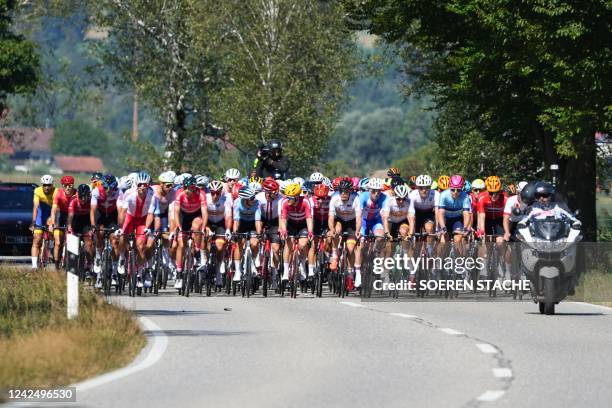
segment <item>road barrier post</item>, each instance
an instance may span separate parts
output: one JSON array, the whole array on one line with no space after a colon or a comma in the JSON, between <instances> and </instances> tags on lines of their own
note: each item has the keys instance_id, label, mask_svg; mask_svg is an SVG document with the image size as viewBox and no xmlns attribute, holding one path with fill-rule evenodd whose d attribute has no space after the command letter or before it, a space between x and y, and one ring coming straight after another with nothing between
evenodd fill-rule
<instances>
[{"instance_id":1,"label":"road barrier post","mask_svg":"<svg viewBox=\"0 0 612 408\"><path fill-rule=\"evenodd\" d=\"M67 234L66 242L68 255L67 266L67 318L72 319L78 317L79 299L79 281L77 268L78 266L78 258L80 239L76 236L71 234Z\"/></svg>"}]
</instances>

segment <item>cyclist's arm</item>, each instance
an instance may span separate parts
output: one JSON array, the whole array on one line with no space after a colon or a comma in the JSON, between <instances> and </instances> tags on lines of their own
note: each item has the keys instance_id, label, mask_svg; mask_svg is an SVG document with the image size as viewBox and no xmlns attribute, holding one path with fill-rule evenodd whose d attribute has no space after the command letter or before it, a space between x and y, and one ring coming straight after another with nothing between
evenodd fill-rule
<instances>
[{"instance_id":1,"label":"cyclist's arm","mask_svg":"<svg viewBox=\"0 0 612 408\"><path fill-rule=\"evenodd\" d=\"M441 230L446 228L445 221L445 208L439 208L438 215L438 224Z\"/></svg>"},{"instance_id":2,"label":"cyclist's arm","mask_svg":"<svg viewBox=\"0 0 612 408\"><path fill-rule=\"evenodd\" d=\"M33 203L32 220L31 225L33 226L35 225L38 212L39 208L39 200L38 196L34 195Z\"/></svg>"},{"instance_id":3,"label":"cyclist's arm","mask_svg":"<svg viewBox=\"0 0 612 408\"><path fill-rule=\"evenodd\" d=\"M504 214L503 217L503 227L505 235L510 235L510 216L506 214Z\"/></svg>"},{"instance_id":4,"label":"cyclist's arm","mask_svg":"<svg viewBox=\"0 0 612 408\"><path fill-rule=\"evenodd\" d=\"M147 215L145 222L145 229L151 229L151 224L153 223L154 219L154 214L151 212L150 211Z\"/></svg>"},{"instance_id":5,"label":"cyclist's arm","mask_svg":"<svg viewBox=\"0 0 612 408\"><path fill-rule=\"evenodd\" d=\"M477 213L478 217L478 221L477 226L479 231L485 231L486 216L485 212L480 212L480 211Z\"/></svg>"},{"instance_id":6,"label":"cyclist's arm","mask_svg":"<svg viewBox=\"0 0 612 408\"><path fill-rule=\"evenodd\" d=\"M308 217L307 219L306 217L307 229L310 234L312 234L314 229L313 228L313 219L312 217Z\"/></svg>"},{"instance_id":7,"label":"cyclist's arm","mask_svg":"<svg viewBox=\"0 0 612 408\"><path fill-rule=\"evenodd\" d=\"M95 214L97 206L96 204L92 203L91 202L90 209L90 222L92 226L96 226L95 217L96 219Z\"/></svg>"}]
</instances>

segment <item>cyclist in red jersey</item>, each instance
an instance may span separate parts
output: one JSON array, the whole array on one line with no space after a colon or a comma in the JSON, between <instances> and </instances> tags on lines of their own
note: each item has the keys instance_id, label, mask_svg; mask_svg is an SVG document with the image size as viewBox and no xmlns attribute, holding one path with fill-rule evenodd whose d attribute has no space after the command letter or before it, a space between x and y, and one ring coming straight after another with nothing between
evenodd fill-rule
<instances>
[{"instance_id":1,"label":"cyclist in red jersey","mask_svg":"<svg viewBox=\"0 0 612 408\"><path fill-rule=\"evenodd\" d=\"M90 265L93 260L94 251L92 239L90 231L91 231L90 215L91 195L90 187L85 184L81 184L77 190L77 196L70 203L68 209L67 225L68 233L81 235L84 242L88 264Z\"/></svg>"},{"instance_id":2,"label":"cyclist in red jersey","mask_svg":"<svg viewBox=\"0 0 612 408\"><path fill-rule=\"evenodd\" d=\"M475 179L471 185L471 190L469 194L472 204L472 208L471 217L470 221L472 226L477 225L478 221L478 202L481 194L485 189L486 187L483 179Z\"/></svg>"},{"instance_id":3,"label":"cyclist in red jersey","mask_svg":"<svg viewBox=\"0 0 612 408\"><path fill-rule=\"evenodd\" d=\"M331 241L332 231L328 230L329 211L331 198L329 195L329 187L324 184L318 184L313 187L312 208L314 224L314 235L326 235L325 242L325 251L329 256L331 252ZM316 248L318 248L320 238L316 237L314 241L314 245L311 245L308 255L308 260L309 276L314 275L314 269L316 262Z\"/></svg>"},{"instance_id":4,"label":"cyclist in red jersey","mask_svg":"<svg viewBox=\"0 0 612 408\"><path fill-rule=\"evenodd\" d=\"M286 239L286 244L284 248L283 257L284 263L283 280L288 280L289 266L291 258L291 252L293 245L293 239L287 236L299 236L298 243L298 247L302 255L302 259L306 259L307 255L307 247L308 241L313 235L313 224L312 211L309 202L300 195L302 191L299 184L294 183L289 185L285 189L286 198L281 203L281 209L279 217L279 232L282 238ZM305 272L300 271L303 279ZM300 261L300 270L304 264Z\"/></svg>"},{"instance_id":5,"label":"cyclist in red jersey","mask_svg":"<svg viewBox=\"0 0 612 408\"><path fill-rule=\"evenodd\" d=\"M60 181L62 188L60 189L56 189L53 196L53 204L50 218L52 223L51 227L54 235L54 257L56 269L59 268L60 256L62 250L64 234L62 228L67 228L67 222L69 206L70 202L76 197L76 190L74 187L74 178L71 176L63 176Z\"/></svg>"}]
</instances>

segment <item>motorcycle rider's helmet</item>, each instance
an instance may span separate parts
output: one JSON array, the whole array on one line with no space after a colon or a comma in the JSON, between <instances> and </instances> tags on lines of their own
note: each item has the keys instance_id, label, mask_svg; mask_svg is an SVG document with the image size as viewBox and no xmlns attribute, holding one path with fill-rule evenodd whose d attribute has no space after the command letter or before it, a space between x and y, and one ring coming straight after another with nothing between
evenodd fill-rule
<instances>
[{"instance_id":1,"label":"motorcycle rider's helmet","mask_svg":"<svg viewBox=\"0 0 612 408\"><path fill-rule=\"evenodd\" d=\"M520 194L521 200L521 201L527 205L532 205L535 200L535 198L536 182L529 182L523 188Z\"/></svg>"}]
</instances>

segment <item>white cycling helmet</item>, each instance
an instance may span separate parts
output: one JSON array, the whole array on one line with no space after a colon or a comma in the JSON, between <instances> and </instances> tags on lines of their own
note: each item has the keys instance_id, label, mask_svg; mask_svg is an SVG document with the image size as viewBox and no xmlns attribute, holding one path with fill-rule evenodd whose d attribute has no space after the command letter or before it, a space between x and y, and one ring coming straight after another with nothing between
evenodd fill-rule
<instances>
[{"instance_id":1,"label":"white cycling helmet","mask_svg":"<svg viewBox=\"0 0 612 408\"><path fill-rule=\"evenodd\" d=\"M48 175L43 175L40 180L40 183L43 185L48 185L53 184L54 180L52 176L47 174Z\"/></svg>"},{"instance_id":2,"label":"white cycling helmet","mask_svg":"<svg viewBox=\"0 0 612 408\"><path fill-rule=\"evenodd\" d=\"M131 177L129 176L124 176L119 179L118 188L124 191L129 190L133 185L133 181Z\"/></svg>"},{"instance_id":3,"label":"white cycling helmet","mask_svg":"<svg viewBox=\"0 0 612 408\"><path fill-rule=\"evenodd\" d=\"M416 178L415 183L417 187L429 187L431 186L433 182L430 176L428 175L420 175Z\"/></svg>"},{"instance_id":4,"label":"white cycling helmet","mask_svg":"<svg viewBox=\"0 0 612 408\"><path fill-rule=\"evenodd\" d=\"M252 188L248 187L244 187L239 190L239 197L245 199L249 200L254 198L256 193Z\"/></svg>"},{"instance_id":5,"label":"white cycling helmet","mask_svg":"<svg viewBox=\"0 0 612 408\"><path fill-rule=\"evenodd\" d=\"M324 177L323 181L323 185L324 183L328 188L332 189L332 184L331 180L327 177Z\"/></svg>"},{"instance_id":6,"label":"white cycling helmet","mask_svg":"<svg viewBox=\"0 0 612 408\"><path fill-rule=\"evenodd\" d=\"M174 183L174 181L176 177L176 173L172 171L167 171L162 173L161 173L158 179L159 183Z\"/></svg>"},{"instance_id":7,"label":"white cycling helmet","mask_svg":"<svg viewBox=\"0 0 612 408\"><path fill-rule=\"evenodd\" d=\"M210 191L219 191L223 189L223 184L221 181L217 180L212 180L214 181L210 182L208 186Z\"/></svg>"},{"instance_id":8,"label":"white cycling helmet","mask_svg":"<svg viewBox=\"0 0 612 408\"><path fill-rule=\"evenodd\" d=\"M279 183L279 192L282 194L286 193L285 192L285 188L290 184L292 184L292 181L290 180L281 180Z\"/></svg>"},{"instance_id":9,"label":"white cycling helmet","mask_svg":"<svg viewBox=\"0 0 612 408\"><path fill-rule=\"evenodd\" d=\"M407 194L408 196L409 191L408 187L404 184L400 184L393 189L394 193L397 198L406 198Z\"/></svg>"},{"instance_id":10,"label":"white cycling helmet","mask_svg":"<svg viewBox=\"0 0 612 408\"><path fill-rule=\"evenodd\" d=\"M523 190L528 183L525 181L520 181L517 186L517 194L520 194L522 190Z\"/></svg>"},{"instance_id":11,"label":"white cycling helmet","mask_svg":"<svg viewBox=\"0 0 612 408\"><path fill-rule=\"evenodd\" d=\"M304 182L304 179L300 177L296 177L293 179L293 183L298 184L299 184L301 188L302 187Z\"/></svg>"},{"instance_id":12,"label":"white cycling helmet","mask_svg":"<svg viewBox=\"0 0 612 408\"><path fill-rule=\"evenodd\" d=\"M367 188L371 190L382 190L383 186L383 183L381 179L373 177L374 178L370 178L368 182Z\"/></svg>"},{"instance_id":13,"label":"white cycling helmet","mask_svg":"<svg viewBox=\"0 0 612 408\"><path fill-rule=\"evenodd\" d=\"M248 187L253 190L257 193L258 193L264 190L263 189L262 185L258 182L252 182L248 184Z\"/></svg>"},{"instance_id":14,"label":"white cycling helmet","mask_svg":"<svg viewBox=\"0 0 612 408\"><path fill-rule=\"evenodd\" d=\"M240 179L240 172L239 170L234 168L230 168L225 172L225 176L226 180L229 179Z\"/></svg>"},{"instance_id":15,"label":"white cycling helmet","mask_svg":"<svg viewBox=\"0 0 612 408\"><path fill-rule=\"evenodd\" d=\"M324 181L324 175L319 172L315 172L311 174L309 180L310 181L314 183L320 183Z\"/></svg>"},{"instance_id":16,"label":"white cycling helmet","mask_svg":"<svg viewBox=\"0 0 612 408\"><path fill-rule=\"evenodd\" d=\"M201 187L206 186L209 184L210 180L208 176L202 175L197 175L196 178L196 183L198 187Z\"/></svg>"},{"instance_id":17,"label":"white cycling helmet","mask_svg":"<svg viewBox=\"0 0 612 408\"><path fill-rule=\"evenodd\" d=\"M139 173L138 173L136 177L135 182L136 185L141 184L150 184L151 180L151 178L149 174L147 172L143 171Z\"/></svg>"}]
</instances>

